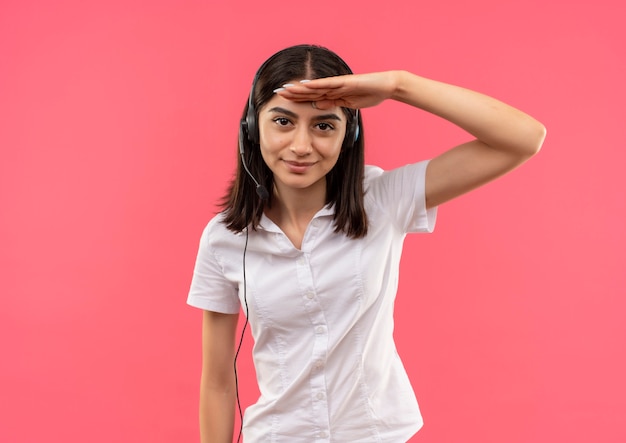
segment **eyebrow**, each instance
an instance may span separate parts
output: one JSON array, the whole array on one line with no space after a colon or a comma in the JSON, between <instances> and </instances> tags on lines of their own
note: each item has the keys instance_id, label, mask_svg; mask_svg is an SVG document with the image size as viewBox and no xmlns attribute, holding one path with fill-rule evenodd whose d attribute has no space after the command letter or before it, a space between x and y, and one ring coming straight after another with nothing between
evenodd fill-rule
<instances>
[{"instance_id":1,"label":"eyebrow","mask_svg":"<svg viewBox=\"0 0 626 443\"><path fill-rule=\"evenodd\" d=\"M299 116L294 112L284 108L280 107L274 107L270 109L269 108L268 112L281 113L293 118L297 119ZM318 115L312 118L315 120L332 120L343 121L337 114L333 113Z\"/></svg>"}]
</instances>

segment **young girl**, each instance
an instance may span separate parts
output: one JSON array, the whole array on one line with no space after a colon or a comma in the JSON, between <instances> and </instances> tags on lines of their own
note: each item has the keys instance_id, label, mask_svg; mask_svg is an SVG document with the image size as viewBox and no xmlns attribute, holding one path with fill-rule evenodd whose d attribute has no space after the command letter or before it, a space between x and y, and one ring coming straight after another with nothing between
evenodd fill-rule
<instances>
[{"instance_id":1,"label":"young girl","mask_svg":"<svg viewBox=\"0 0 626 443\"><path fill-rule=\"evenodd\" d=\"M393 341L393 312L403 240L408 232L430 232L434 229L437 206L516 168L540 150L545 134L544 126L529 116L486 95L400 71L353 75L348 66L334 53L318 46L302 45L282 50L268 59L256 74L241 123L237 174L224 201L223 211L209 222L201 237L188 303L203 310L203 352L200 394L200 424L202 443L232 443L236 396L236 329L241 306L249 321L254 341L253 355L261 396L246 412L242 427L245 443L378 442L406 442L423 425L418 405ZM364 138L359 109L374 106L390 98L435 114L466 130L475 138L434 158L387 171L364 165Z\"/></svg>"}]
</instances>

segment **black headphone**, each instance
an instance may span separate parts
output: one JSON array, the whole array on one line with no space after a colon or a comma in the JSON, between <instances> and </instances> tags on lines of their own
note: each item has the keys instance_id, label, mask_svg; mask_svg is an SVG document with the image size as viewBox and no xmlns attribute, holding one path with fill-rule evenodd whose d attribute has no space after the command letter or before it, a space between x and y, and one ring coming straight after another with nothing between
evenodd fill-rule
<instances>
[{"instance_id":1,"label":"black headphone","mask_svg":"<svg viewBox=\"0 0 626 443\"><path fill-rule=\"evenodd\" d=\"M240 134L246 136L248 141L253 144L259 144L259 130L256 110L253 99L256 86L259 77L263 70L273 57L261 65L254 78L248 100L248 106L245 118L240 121ZM347 126L344 140L351 140L350 144L345 147L351 148L357 141L360 133L360 129L358 119L360 110L356 109L352 119ZM240 141L240 154L244 152L243 143L243 138ZM348 72L352 73L351 69L342 61Z\"/></svg>"},{"instance_id":2,"label":"black headphone","mask_svg":"<svg viewBox=\"0 0 626 443\"><path fill-rule=\"evenodd\" d=\"M265 61L256 72L252 84L248 100L248 105L245 118L240 121L239 140L239 151L243 166L246 173L253 181L256 187L256 194L263 200L268 199L269 194L266 188L262 185L258 181L249 170L245 157L244 140L246 139L254 145L258 145L260 141L258 121L256 109L254 105L254 94L259 77L265 68L280 52ZM355 109L353 117L347 125L344 140L344 146L348 149L355 145L360 134L359 119L359 110ZM339 59L349 73L352 74L352 70L349 67L343 60ZM351 141L347 144L346 145L346 141Z\"/></svg>"}]
</instances>

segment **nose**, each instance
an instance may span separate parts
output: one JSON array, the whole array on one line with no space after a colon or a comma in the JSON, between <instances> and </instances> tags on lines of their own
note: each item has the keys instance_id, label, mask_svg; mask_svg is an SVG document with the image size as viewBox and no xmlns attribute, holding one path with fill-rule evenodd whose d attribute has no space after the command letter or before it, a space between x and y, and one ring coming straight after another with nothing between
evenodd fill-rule
<instances>
[{"instance_id":1,"label":"nose","mask_svg":"<svg viewBox=\"0 0 626 443\"><path fill-rule=\"evenodd\" d=\"M293 153L298 156L306 156L312 152L312 140L309 132L307 126L300 126L295 131L290 150Z\"/></svg>"}]
</instances>

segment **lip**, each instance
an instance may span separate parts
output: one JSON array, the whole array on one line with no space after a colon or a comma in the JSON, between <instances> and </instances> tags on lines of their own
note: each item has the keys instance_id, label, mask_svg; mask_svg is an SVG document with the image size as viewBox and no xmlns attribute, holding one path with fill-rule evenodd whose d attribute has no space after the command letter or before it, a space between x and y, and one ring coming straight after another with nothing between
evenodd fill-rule
<instances>
[{"instance_id":1,"label":"lip","mask_svg":"<svg viewBox=\"0 0 626 443\"><path fill-rule=\"evenodd\" d=\"M297 173L301 174L306 172L316 163L314 162L299 162L295 161L283 160L287 168L290 172Z\"/></svg>"}]
</instances>

